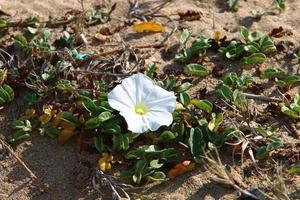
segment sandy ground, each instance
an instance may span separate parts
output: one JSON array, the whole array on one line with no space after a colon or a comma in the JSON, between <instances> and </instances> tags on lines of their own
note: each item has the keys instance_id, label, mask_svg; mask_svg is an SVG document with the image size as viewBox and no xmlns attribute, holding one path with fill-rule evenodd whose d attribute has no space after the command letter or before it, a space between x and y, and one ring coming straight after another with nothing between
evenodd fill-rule
<instances>
[{"instance_id":1,"label":"sandy ground","mask_svg":"<svg viewBox=\"0 0 300 200\"><path fill-rule=\"evenodd\" d=\"M31 182L27 173L12 157L0 161L0 199L23 200L34 199L38 200L55 199L61 200L88 199L96 199L96 194L89 189L89 175L93 168L92 164L98 158L97 154L88 155L83 154L79 155L76 151L73 141L62 147L54 140L42 137L35 133L29 140L14 146L16 153L26 162L39 178L41 182ZM189 21L180 22L176 21L179 31L186 27L193 32L193 36L203 35L211 38L216 30L230 38L238 36L234 30L238 24L246 26L253 30L269 33L275 28L282 26L287 34L280 38L274 38L275 42L282 42L288 47L287 52L299 47L300 37L300 20L299 16L300 0L287 0L287 9L279 15L277 10L271 8L274 0L263 0L241 1L238 13L228 12L226 0L175 0L167 7L162 10L163 13L172 16L176 15L178 11L196 10L201 12L202 16L200 20L188 22ZM147 194L154 199L186 199L193 200L204 199L208 200L217 199L236 199L237 193L230 189L222 187L209 180L209 174L199 167L197 170L179 177L174 180L152 188ZM82 8L80 3L76 0L0 0L0 9L16 18L25 18L31 16L35 16L45 20L50 16L60 16L69 10ZM134 34L130 27L112 36L112 41L117 41L121 38L127 43L143 43L159 39L161 35L153 35L145 37ZM0 113L0 129L3 134L9 134L7 124L18 116L19 104L10 106ZM171 59L163 57L160 52L151 50L150 60L156 62L160 71L178 69ZM118 0L116 9L113 14L113 21L123 21L127 15L129 6L127 1ZM295 72L299 65L291 64L279 55L269 61L269 65L278 65ZM201 88L207 87L209 91L213 90L217 84L217 80L209 76L204 80L200 81L193 91L195 93ZM227 70L240 71L239 66L230 65L220 57L215 57L209 67L221 65ZM250 12L254 9L268 10L268 15L257 21L252 18ZM89 9L93 6L107 1L85 0L84 9ZM91 36L104 25L99 25L84 33L88 36ZM175 33L169 42L171 47L178 39L179 33ZM255 186L257 179L249 180L248 183ZM213 16L215 16L215 29L213 29ZM295 193L293 197L298 198L299 193ZM171 26L169 23L164 25ZM266 89L265 93L270 92Z\"/></svg>"}]
</instances>

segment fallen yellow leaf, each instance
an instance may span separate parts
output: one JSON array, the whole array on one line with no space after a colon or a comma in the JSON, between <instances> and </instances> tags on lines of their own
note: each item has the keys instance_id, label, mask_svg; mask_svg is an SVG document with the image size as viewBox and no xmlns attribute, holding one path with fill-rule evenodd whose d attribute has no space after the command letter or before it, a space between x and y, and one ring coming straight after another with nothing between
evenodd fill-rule
<instances>
[{"instance_id":1,"label":"fallen yellow leaf","mask_svg":"<svg viewBox=\"0 0 300 200\"><path fill-rule=\"evenodd\" d=\"M45 124L49 122L51 120L52 116L52 106L48 106L50 105L46 106L45 106L43 110L43 114L39 117L39 121L43 124Z\"/></svg>"},{"instance_id":2,"label":"fallen yellow leaf","mask_svg":"<svg viewBox=\"0 0 300 200\"><path fill-rule=\"evenodd\" d=\"M72 136L76 134L74 130L71 130L65 129L61 131L58 137L58 141L60 145L62 145L66 143Z\"/></svg>"},{"instance_id":3,"label":"fallen yellow leaf","mask_svg":"<svg viewBox=\"0 0 300 200\"><path fill-rule=\"evenodd\" d=\"M62 121L59 126L63 129L69 130L73 130L72 131L76 129L76 126L75 125L65 121Z\"/></svg>"},{"instance_id":4,"label":"fallen yellow leaf","mask_svg":"<svg viewBox=\"0 0 300 200\"><path fill-rule=\"evenodd\" d=\"M164 29L163 25L161 23L154 21L150 21L148 22L144 22L137 24L133 25L133 29L137 32L162 32Z\"/></svg>"},{"instance_id":5,"label":"fallen yellow leaf","mask_svg":"<svg viewBox=\"0 0 300 200\"><path fill-rule=\"evenodd\" d=\"M28 120L34 117L36 113L36 110L32 108L28 108L28 110L27 108L24 114L25 115L23 115L18 119L21 120Z\"/></svg>"},{"instance_id":6,"label":"fallen yellow leaf","mask_svg":"<svg viewBox=\"0 0 300 200\"><path fill-rule=\"evenodd\" d=\"M98 162L98 168L99 166L100 170L105 171L111 169L111 161L113 160L113 156L111 154L107 153L102 153L102 158L100 158Z\"/></svg>"},{"instance_id":7,"label":"fallen yellow leaf","mask_svg":"<svg viewBox=\"0 0 300 200\"><path fill-rule=\"evenodd\" d=\"M62 121L61 116L62 118L63 112L61 111L55 115L52 120L52 126L56 128L60 123Z\"/></svg>"}]
</instances>

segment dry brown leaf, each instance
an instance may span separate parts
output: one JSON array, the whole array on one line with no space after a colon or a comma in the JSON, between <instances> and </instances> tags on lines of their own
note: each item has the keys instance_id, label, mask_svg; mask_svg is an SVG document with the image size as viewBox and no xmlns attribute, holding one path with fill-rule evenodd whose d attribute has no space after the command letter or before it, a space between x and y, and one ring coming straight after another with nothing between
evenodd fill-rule
<instances>
[{"instance_id":1,"label":"dry brown leaf","mask_svg":"<svg viewBox=\"0 0 300 200\"><path fill-rule=\"evenodd\" d=\"M108 41L109 37L109 36L104 35L100 33L96 33L94 36L94 38L101 42L103 42Z\"/></svg>"},{"instance_id":2,"label":"dry brown leaf","mask_svg":"<svg viewBox=\"0 0 300 200\"><path fill-rule=\"evenodd\" d=\"M192 171L195 167L195 163L193 163L190 161L183 161L183 162L178 164L170 170L169 171L167 174L168 178L174 178L180 175L189 171Z\"/></svg>"},{"instance_id":3,"label":"dry brown leaf","mask_svg":"<svg viewBox=\"0 0 300 200\"><path fill-rule=\"evenodd\" d=\"M150 21L148 22L144 22L137 24L133 25L133 29L137 32L162 32L164 29L163 25L160 23L156 21Z\"/></svg>"},{"instance_id":4,"label":"dry brown leaf","mask_svg":"<svg viewBox=\"0 0 300 200\"><path fill-rule=\"evenodd\" d=\"M202 13L197 11L191 10L189 10L185 12L178 12L178 14L180 18L180 20L185 21L190 21L199 20L201 17Z\"/></svg>"}]
</instances>

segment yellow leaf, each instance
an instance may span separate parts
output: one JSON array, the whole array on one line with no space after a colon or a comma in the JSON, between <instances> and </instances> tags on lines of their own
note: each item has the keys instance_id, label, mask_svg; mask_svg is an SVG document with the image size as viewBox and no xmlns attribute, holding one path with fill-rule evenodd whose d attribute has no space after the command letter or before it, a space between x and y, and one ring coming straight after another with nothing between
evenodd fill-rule
<instances>
[{"instance_id":1,"label":"yellow leaf","mask_svg":"<svg viewBox=\"0 0 300 200\"><path fill-rule=\"evenodd\" d=\"M107 153L102 153L102 158L100 158L98 162L98 166L100 170L105 171L111 169L111 161L113 160L113 156L111 154Z\"/></svg>"},{"instance_id":2,"label":"yellow leaf","mask_svg":"<svg viewBox=\"0 0 300 200\"><path fill-rule=\"evenodd\" d=\"M183 105L182 104L177 102L176 105L175 109L176 111L180 111L185 109Z\"/></svg>"},{"instance_id":3,"label":"yellow leaf","mask_svg":"<svg viewBox=\"0 0 300 200\"><path fill-rule=\"evenodd\" d=\"M44 114L39 117L39 121L43 124L45 124L49 122L51 120L52 116L47 114Z\"/></svg>"},{"instance_id":4,"label":"yellow leaf","mask_svg":"<svg viewBox=\"0 0 300 200\"><path fill-rule=\"evenodd\" d=\"M35 117L36 112L35 109L31 108L28 108L28 110L27 108L24 114L25 115L23 115L18 119L21 120L28 120L34 117Z\"/></svg>"},{"instance_id":5,"label":"yellow leaf","mask_svg":"<svg viewBox=\"0 0 300 200\"><path fill-rule=\"evenodd\" d=\"M144 22L137 24L133 25L133 29L137 32L161 32L165 29L164 28L161 23L154 21L150 21L148 22Z\"/></svg>"},{"instance_id":6,"label":"yellow leaf","mask_svg":"<svg viewBox=\"0 0 300 200\"><path fill-rule=\"evenodd\" d=\"M214 39L217 41L219 41L221 38L221 32L219 31L215 31L214 35Z\"/></svg>"},{"instance_id":7,"label":"yellow leaf","mask_svg":"<svg viewBox=\"0 0 300 200\"><path fill-rule=\"evenodd\" d=\"M65 129L61 131L59 135L58 140L59 144L62 145L66 143L74 134L75 136L75 131L73 130L69 130Z\"/></svg>"},{"instance_id":8,"label":"yellow leaf","mask_svg":"<svg viewBox=\"0 0 300 200\"><path fill-rule=\"evenodd\" d=\"M39 121L43 124L45 124L49 122L51 120L52 116L52 106L45 106L43 110L44 114L43 114L39 117Z\"/></svg>"},{"instance_id":9,"label":"yellow leaf","mask_svg":"<svg viewBox=\"0 0 300 200\"><path fill-rule=\"evenodd\" d=\"M62 118L63 113L61 110L60 112L56 114L52 121L52 126L56 128L60 123L62 121L61 116Z\"/></svg>"},{"instance_id":10,"label":"yellow leaf","mask_svg":"<svg viewBox=\"0 0 300 200\"><path fill-rule=\"evenodd\" d=\"M68 122L64 121L63 120L60 124L60 127L63 129L67 130L71 130L72 131L76 129L76 126Z\"/></svg>"}]
</instances>

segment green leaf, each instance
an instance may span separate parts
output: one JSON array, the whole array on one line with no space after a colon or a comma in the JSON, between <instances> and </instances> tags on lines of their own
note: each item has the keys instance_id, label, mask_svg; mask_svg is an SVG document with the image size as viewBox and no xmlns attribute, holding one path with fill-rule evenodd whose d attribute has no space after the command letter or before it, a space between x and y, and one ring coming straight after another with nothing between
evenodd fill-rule
<instances>
[{"instance_id":1,"label":"green leaf","mask_svg":"<svg viewBox=\"0 0 300 200\"><path fill-rule=\"evenodd\" d=\"M281 68L277 68L271 69L273 68L269 68L265 69L260 75L260 78L263 79L269 79L280 78L280 79L285 77L286 76L284 70L280 69Z\"/></svg>"},{"instance_id":2,"label":"green leaf","mask_svg":"<svg viewBox=\"0 0 300 200\"><path fill-rule=\"evenodd\" d=\"M158 169L162 167L164 164L163 163L159 163L159 161L157 158L156 160L152 160L150 163L150 167L154 169Z\"/></svg>"},{"instance_id":3,"label":"green leaf","mask_svg":"<svg viewBox=\"0 0 300 200\"><path fill-rule=\"evenodd\" d=\"M141 181L143 176L142 176L145 169L147 165L147 163L146 162L142 160L138 160L136 164L134 175L132 176L133 182L139 184Z\"/></svg>"},{"instance_id":4,"label":"green leaf","mask_svg":"<svg viewBox=\"0 0 300 200\"><path fill-rule=\"evenodd\" d=\"M156 67L155 63L152 63L148 65L145 71L145 75L152 79L153 79L154 74Z\"/></svg>"},{"instance_id":5,"label":"green leaf","mask_svg":"<svg viewBox=\"0 0 300 200\"><path fill-rule=\"evenodd\" d=\"M245 41L247 42L250 40L248 39L250 34L247 28L243 26L239 26L238 29L238 30L240 33L240 34Z\"/></svg>"},{"instance_id":6,"label":"green leaf","mask_svg":"<svg viewBox=\"0 0 300 200\"><path fill-rule=\"evenodd\" d=\"M12 101L13 100L15 95L13 90L9 85L5 84L2 85L4 86L2 86L4 90L8 93L9 97L9 101Z\"/></svg>"},{"instance_id":7,"label":"green leaf","mask_svg":"<svg viewBox=\"0 0 300 200\"><path fill-rule=\"evenodd\" d=\"M160 172L155 172L147 177L149 179L155 181L160 181L165 180L166 176L163 172L159 171Z\"/></svg>"},{"instance_id":8,"label":"green leaf","mask_svg":"<svg viewBox=\"0 0 300 200\"><path fill-rule=\"evenodd\" d=\"M6 90L4 90L4 88L0 86L0 96L5 102L9 102L10 100L10 96Z\"/></svg>"},{"instance_id":9,"label":"green leaf","mask_svg":"<svg viewBox=\"0 0 300 200\"><path fill-rule=\"evenodd\" d=\"M218 89L217 90L217 91L225 100L230 101L232 100L233 96L233 92L227 85L223 85Z\"/></svg>"},{"instance_id":10,"label":"green leaf","mask_svg":"<svg viewBox=\"0 0 300 200\"><path fill-rule=\"evenodd\" d=\"M116 150L128 150L130 146L130 145L133 141L133 135L132 133L128 133L126 134L114 134L113 137L113 149Z\"/></svg>"},{"instance_id":11,"label":"green leaf","mask_svg":"<svg viewBox=\"0 0 300 200\"><path fill-rule=\"evenodd\" d=\"M300 172L300 165L295 165L297 166L293 166L288 169L289 174L299 174Z\"/></svg>"},{"instance_id":12,"label":"green leaf","mask_svg":"<svg viewBox=\"0 0 300 200\"><path fill-rule=\"evenodd\" d=\"M278 8L280 10L284 10L286 8L284 0L275 0L276 8Z\"/></svg>"},{"instance_id":13,"label":"green leaf","mask_svg":"<svg viewBox=\"0 0 300 200\"><path fill-rule=\"evenodd\" d=\"M180 86L177 88L176 93L181 93L186 91L192 87L194 85L190 84L192 83L186 82L184 83Z\"/></svg>"},{"instance_id":14,"label":"green leaf","mask_svg":"<svg viewBox=\"0 0 300 200\"><path fill-rule=\"evenodd\" d=\"M197 64L188 64L186 67L185 65L184 72L189 75L199 76L202 77L200 76L205 76L209 74L209 72L204 66Z\"/></svg>"},{"instance_id":15,"label":"green leaf","mask_svg":"<svg viewBox=\"0 0 300 200\"><path fill-rule=\"evenodd\" d=\"M192 34L192 33L187 30L189 29L184 29L180 37L180 43L183 45L185 45L189 39Z\"/></svg>"},{"instance_id":16,"label":"green leaf","mask_svg":"<svg viewBox=\"0 0 300 200\"><path fill-rule=\"evenodd\" d=\"M0 29L5 28L7 28L9 25L8 21L3 19L0 19Z\"/></svg>"},{"instance_id":17,"label":"green leaf","mask_svg":"<svg viewBox=\"0 0 300 200\"><path fill-rule=\"evenodd\" d=\"M103 122L104 122L112 118L113 116L109 111L105 111L103 112L99 115L96 117L92 118L87 121L86 120L85 127L89 129L91 128L95 128L101 126Z\"/></svg>"},{"instance_id":18,"label":"green leaf","mask_svg":"<svg viewBox=\"0 0 300 200\"><path fill-rule=\"evenodd\" d=\"M237 7L238 0L229 0L229 6L230 10L231 10L235 12L239 9Z\"/></svg>"},{"instance_id":19,"label":"green leaf","mask_svg":"<svg viewBox=\"0 0 300 200\"><path fill-rule=\"evenodd\" d=\"M190 97L187 93L183 92L179 94L179 98L181 103L186 106L190 104L191 100L190 101Z\"/></svg>"},{"instance_id":20,"label":"green leaf","mask_svg":"<svg viewBox=\"0 0 300 200\"><path fill-rule=\"evenodd\" d=\"M72 113L68 112L63 112L61 119L72 124L76 126L79 126L80 124L79 120L75 117L74 117Z\"/></svg>"},{"instance_id":21,"label":"green leaf","mask_svg":"<svg viewBox=\"0 0 300 200\"><path fill-rule=\"evenodd\" d=\"M158 142L165 143L172 142L177 136L177 134L170 131L166 131L162 132L159 136L160 137L155 138L155 141Z\"/></svg>"},{"instance_id":22,"label":"green leaf","mask_svg":"<svg viewBox=\"0 0 300 200\"><path fill-rule=\"evenodd\" d=\"M165 86L166 84L165 88L166 90L170 90L174 87L176 79L176 77L172 75L170 76L166 79L166 83Z\"/></svg>"},{"instance_id":23,"label":"green leaf","mask_svg":"<svg viewBox=\"0 0 300 200\"><path fill-rule=\"evenodd\" d=\"M6 140L8 143L12 143L26 138L30 137L30 134L27 132L21 129L22 130L19 130L15 132L12 134L6 136Z\"/></svg>"},{"instance_id":24,"label":"green leaf","mask_svg":"<svg viewBox=\"0 0 300 200\"><path fill-rule=\"evenodd\" d=\"M28 26L27 29L29 33L33 35L37 34L38 30L39 29Z\"/></svg>"},{"instance_id":25,"label":"green leaf","mask_svg":"<svg viewBox=\"0 0 300 200\"><path fill-rule=\"evenodd\" d=\"M41 136L47 135L49 137L53 139L58 137L60 131L56 128L53 127L51 123L47 123L40 126L42 127L39 128L39 132Z\"/></svg>"},{"instance_id":26,"label":"green leaf","mask_svg":"<svg viewBox=\"0 0 300 200\"><path fill-rule=\"evenodd\" d=\"M103 128L103 133L110 134L120 134L121 132L121 128L118 124L114 124L108 123L109 124L105 124Z\"/></svg>"},{"instance_id":27,"label":"green leaf","mask_svg":"<svg viewBox=\"0 0 300 200\"><path fill-rule=\"evenodd\" d=\"M100 122L102 123L112 118L114 116L110 113L112 112L106 111L102 112L98 117Z\"/></svg>"},{"instance_id":28,"label":"green leaf","mask_svg":"<svg viewBox=\"0 0 300 200\"><path fill-rule=\"evenodd\" d=\"M261 159L268 155L270 153L268 152L266 147L260 147L257 151L255 155L256 160L257 159Z\"/></svg>"},{"instance_id":29,"label":"green leaf","mask_svg":"<svg viewBox=\"0 0 300 200\"><path fill-rule=\"evenodd\" d=\"M93 141L95 147L98 151L99 152L103 152L105 148L103 142L102 138L96 137L95 138L94 136Z\"/></svg>"},{"instance_id":30,"label":"green leaf","mask_svg":"<svg viewBox=\"0 0 300 200\"><path fill-rule=\"evenodd\" d=\"M203 151L203 134L200 128L196 127L197 128L191 128L190 131L189 144L191 152L194 157L198 157L202 155Z\"/></svg>"},{"instance_id":31,"label":"green leaf","mask_svg":"<svg viewBox=\"0 0 300 200\"><path fill-rule=\"evenodd\" d=\"M266 60L266 58L265 54L261 53L255 53L247 57L243 57L242 61L243 61L244 64L247 64L252 65L262 63Z\"/></svg>"},{"instance_id":32,"label":"green leaf","mask_svg":"<svg viewBox=\"0 0 300 200\"><path fill-rule=\"evenodd\" d=\"M212 103L207 100L202 100L192 99L191 102L194 106L205 111L209 113L211 113L213 109L213 107Z\"/></svg>"},{"instance_id":33,"label":"green leaf","mask_svg":"<svg viewBox=\"0 0 300 200\"><path fill-rule=\"evenodd\" d=\"M221 125L223 121L223 117L222 113L220 113L217 115L214 113L212 113L212 118L210 122L208 124L208 129L213 132L218 132L218 129L220 125Z\"/></svg>"},{"instance_id":34,"label":"green leaf","mask_svg":"<svg viewBox=\"0 0 300 200\"><path fill-rule=\"evenodd\" d=\"M22 46L23 47L24 47L28 44L27 40L24 36L19 34L20 35L16 35L15 38L16 42Z\"/></svg>"}]
</instances>

